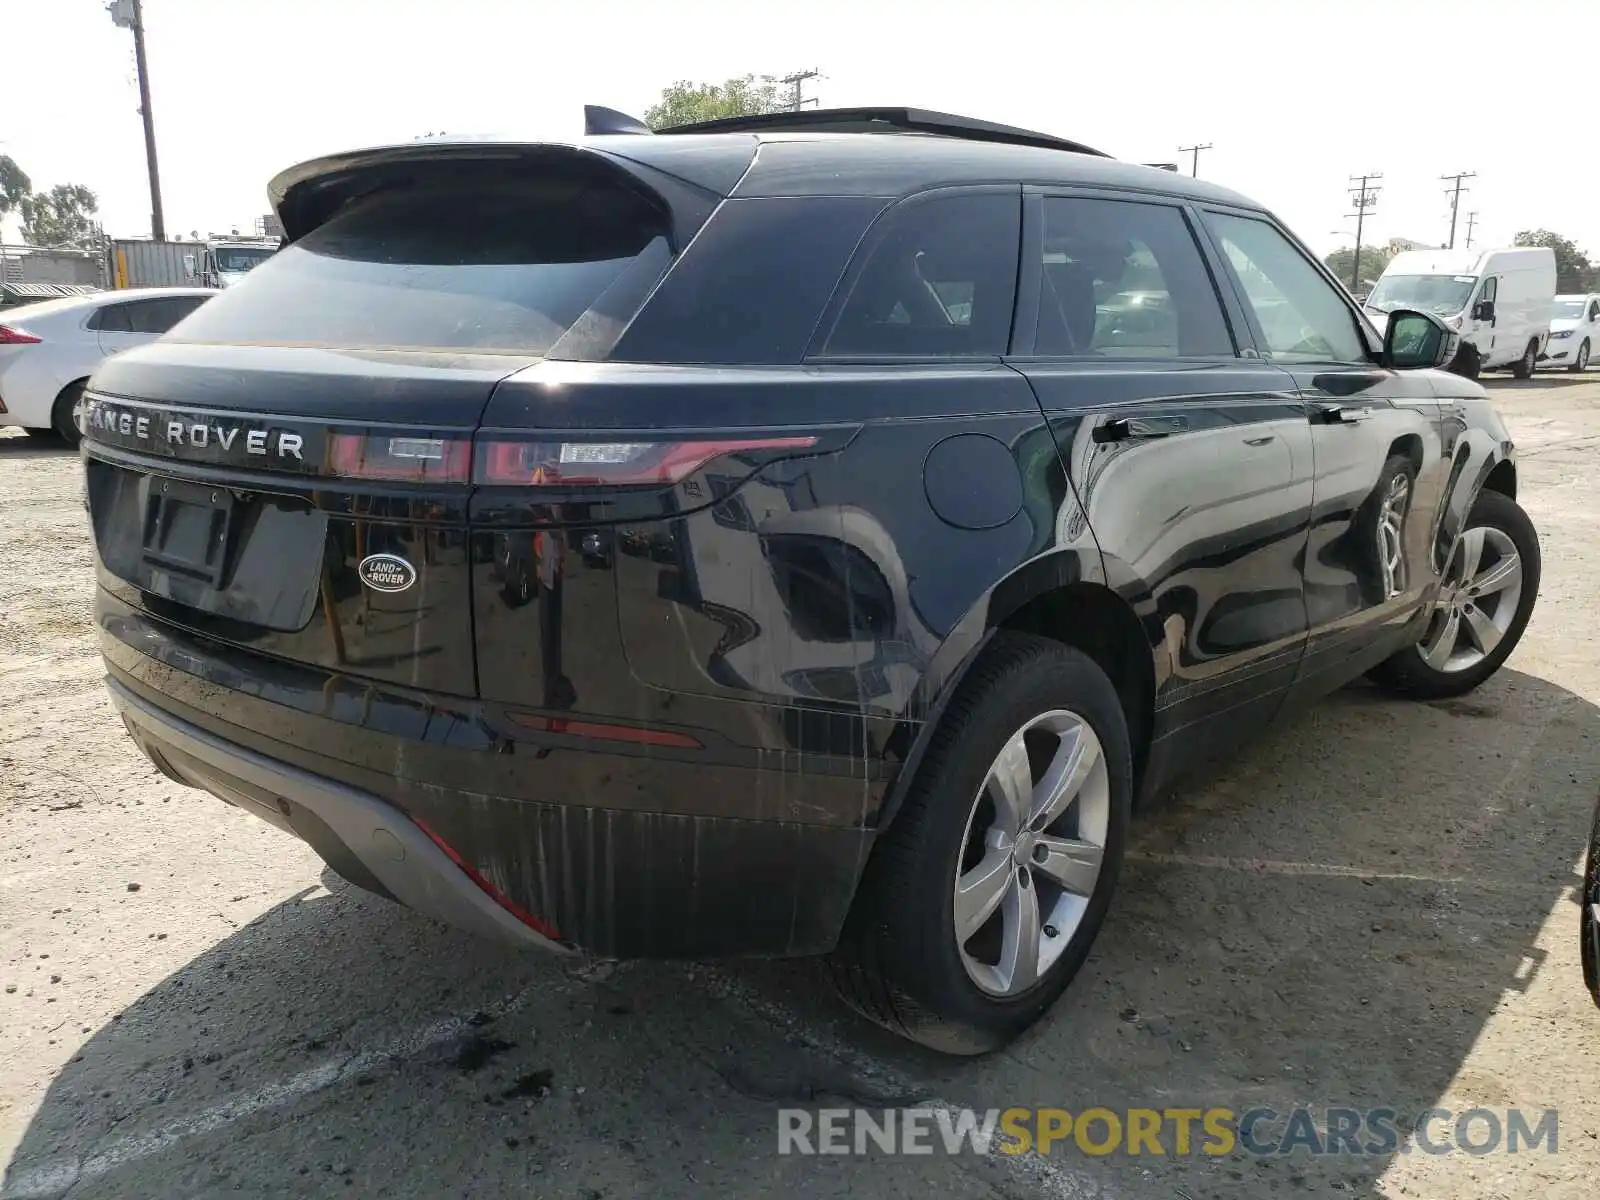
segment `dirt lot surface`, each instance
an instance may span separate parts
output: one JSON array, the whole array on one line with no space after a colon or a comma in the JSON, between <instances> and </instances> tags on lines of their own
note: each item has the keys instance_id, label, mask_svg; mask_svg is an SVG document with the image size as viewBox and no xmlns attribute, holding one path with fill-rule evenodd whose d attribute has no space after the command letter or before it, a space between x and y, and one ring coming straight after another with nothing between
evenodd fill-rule
<instances>
[{"instance_id":1,"label":"dirt lot surface","mask_svg":"<svg viewBox=\"0 0 1600 1200\"><path fill-rule=\"evenodd\" d=\"M1600 775L1600 379L1492 383L1522 452L1521 498L1543 533L1545 584L1527 637L1498 678L1464 701L1411 706L1353 687L1181 793L1141 824L1112 916L1083 975L1047 1021L1006 1053L976 1062L945 1062L899 1044L837 1008L801 965L630 965L584 969L506 953L348 888L294 840L210 798L165 782L137 753L110 711L90 631L92 566L75 457L0 433L0 1162L9 1162L1 1197L376 1196L833 1196L1254 1197L1295 1195L1592 1198L1600 1175L1600 1021L1580 983L1575 874ZM915 1103L961 1107L1371 1106L1559 1110L1558 1152L1253 1156L1087 1156L1072 1146L1032 1155L778 1157L776 1108Z\"/></svg>"}]
</instances>

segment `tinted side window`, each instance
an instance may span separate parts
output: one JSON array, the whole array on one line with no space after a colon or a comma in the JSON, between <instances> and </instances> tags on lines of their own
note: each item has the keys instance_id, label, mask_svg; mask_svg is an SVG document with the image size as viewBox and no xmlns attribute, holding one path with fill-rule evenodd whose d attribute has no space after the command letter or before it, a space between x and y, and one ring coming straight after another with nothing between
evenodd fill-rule
<instances>
[{"instance_id":1,"label":"tinted side window","mask_svg":"<svg viewBox=\"0 0 1600 1200\"><path fill-rule=\"evenodd\" d=\"M1233 356L1236 352L1211 277L1180 209L1149 203L1073 198L1047 198L1044 202L1044 248L1035 353L1041 355L1099 355L1111 357Z\"/></svg>"},{"instance_id":2,"label":"tinted side window","mask_svg":"<svg viewBox=\"0 0 1600 1200\"><path fill-rule=\"evenodd\" d=\"M682 256L622 336L610 357L620 361L747 364L798 363L803 357L830 298L867 226L887 201L863 197L741 198L724 202Z\"/></svg>"},{"instance_id":3,"label":"tinted side window","mask_svg":"<svg viewBox=\"0 0 1600 1200\"><path fill-rule=\"evenodd\" d=\"M131 332L149 334L163 334L196 309L205 297L171 297L137 302L124 306Z\"/></svg>"},{"instance_id":4,"label":"tinted side window","mask_svg":"<svg viewBox=\"0 0 1600 1200\"><path fill-rule=\"evenodd\" d=\"M1264 220L1209 213L1205 218L1234 271L1266 340L1263 349L1272 357L1291 362L1367 362L1367 349L1353 314L1338 292L1279 230Z\"/></svg>"},{"instance_id":5,"label":"tinted side window","mask_svg":"<svg viewBox=\"0 0 1600 1200\"><path fill-rule=\"evenodd\" d=\"M822 353L843 356L1001 356L1007 351L1015 301L1021 202L1020 192L953 195L907 201L883 218L863 251L866 259L830 332Z\"/></svg>"},{"instance_id":6,"label":"tinted side window","mask_svg":"<svg viewBox=\"0 0 1600 1200\"><path fill-rule=\"evenodd\" d=\"M124 303L108 305L96 311L87 324L87 328L112 332L132 332L129 311L134 305Z\"/></svg>"}]
</instances>

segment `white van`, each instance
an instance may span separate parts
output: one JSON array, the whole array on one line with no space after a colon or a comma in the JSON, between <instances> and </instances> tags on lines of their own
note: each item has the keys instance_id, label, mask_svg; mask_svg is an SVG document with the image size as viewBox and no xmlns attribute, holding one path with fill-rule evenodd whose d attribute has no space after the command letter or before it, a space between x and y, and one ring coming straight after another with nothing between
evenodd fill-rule
<instances>
[{"instance_id":1,"label":"white van","mask_svg":"<svg viewBox=\"0 0 1600 1200\"><path fill-rule=\"evenodd\" d=\"M1461 347L1450 369L1471 378L1482 370L1509 367L1518 378L1529 378L1547 344L1557 280L1554 252L1546 246L1479 251L1425 250L1403 251L1391 259L1364 305L1381 329L1386 322L1386 313L1396 308L1413 308L1436 314L1461 333Z\"/></svg>"}]
</instances>

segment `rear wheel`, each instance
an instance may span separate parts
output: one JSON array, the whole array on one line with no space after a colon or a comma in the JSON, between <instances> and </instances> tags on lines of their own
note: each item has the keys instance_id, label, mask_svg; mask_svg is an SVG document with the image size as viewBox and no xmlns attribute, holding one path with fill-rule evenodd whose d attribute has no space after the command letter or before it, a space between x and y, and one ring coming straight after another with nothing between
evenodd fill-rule
<instances>
[{"instance_id":1,"label":"rear wheel","mask_svg":"<svg viewBox=\"0 0 1600 1200\"><path fill-rule=\"evenodd\" d=\"M1002 1046L1036 1020L1057 998L1080 968L1106 915L1122 856L1131 806L1131 754L1126 721L1115 689L1096 663L1075 649L1032 635L1002 633L965 681L938 728L900 812L873 852L840 947L828 963L833 979L847 1003L892 1031L949 1054L979 1054Z\"/></svg>"},{"instance_id":2,"label":"rear wheel","mask_svg":"<svg viewBox=\"0 0 1600 1200\"><path fill-rule=\"evenodd\" d=\"M1536 340L1530 340L1522 357L1512 366L1511 371L1515 378L1525 380L1531 378L1537 365L1538 347Z\"/></svg>"},{"instance_id":3,"label":"rear wheel","mask_svg":"<svg viewBox=\"0 0 1600 1200\"><path fill-rule=\"evenodd\" d=\"M67 385L58 396L52 408L52 426L55 434L70 446L76 447L81 439L76 420L77 408L81 403L87 380L79 380Z\"/></svg>"},{"instance_id":4,"label":"rear wheel","mask_svg":"<svg viewBox=\"0 0 1600 1200\"><path fill-rule=\"evenodd\" d=\"M1369 677L1390 691L1424 700L1462 695L1480 685L1498 670L1522 636L1536 600L1541 568L1538 534L1522 509L1506 495L1484 491L1478 498L1454 549L1422 639L1379 665Z\"/></svg>"},{"instance_id":5,"label":"rear wheel","mask_svg":"<svg viewBox=\"0 0 1600 1200\"><path fill-rule=\"evenodd\" d=\"M1590 340L1586 339L1580 344L1573 362L1568 369L1571 373L1582 373L1588 368L1591 352Z\"/></svg>"}]
</instances>

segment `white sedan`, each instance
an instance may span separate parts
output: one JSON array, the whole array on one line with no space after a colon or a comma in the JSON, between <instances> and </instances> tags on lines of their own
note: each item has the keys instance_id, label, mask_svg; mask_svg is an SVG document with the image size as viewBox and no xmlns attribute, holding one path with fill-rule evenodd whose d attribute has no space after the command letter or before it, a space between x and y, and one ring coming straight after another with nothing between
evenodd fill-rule
<instances>
[{"instance_id":1,"label":"white sedan","mask_svg":"<svg viewBox=\"0 0 1600 1200\"><path fill-rule=\"evenodd\" d=\"M1600 294L1576 294L1555 296L1551 331L1545 351L1539 358L1539 367L1563 367L1572 372L1581 372L1587 369L1593 353L1600 350Z\"/></svg>"},{"instance_id":2,"label":"white sedan","mask_svg":"<svg viewBox=\"0 0 1600 1200\"><path fill-rule=\"evenodd\" d=\"M116 290L0 310L0 426L14 425L40 436L57 436L75 445L79 438L73 413L88 379L104 360L123 350L156 339L197 308L215 289L152 288Z\"/></svg>"}]
</instances>

